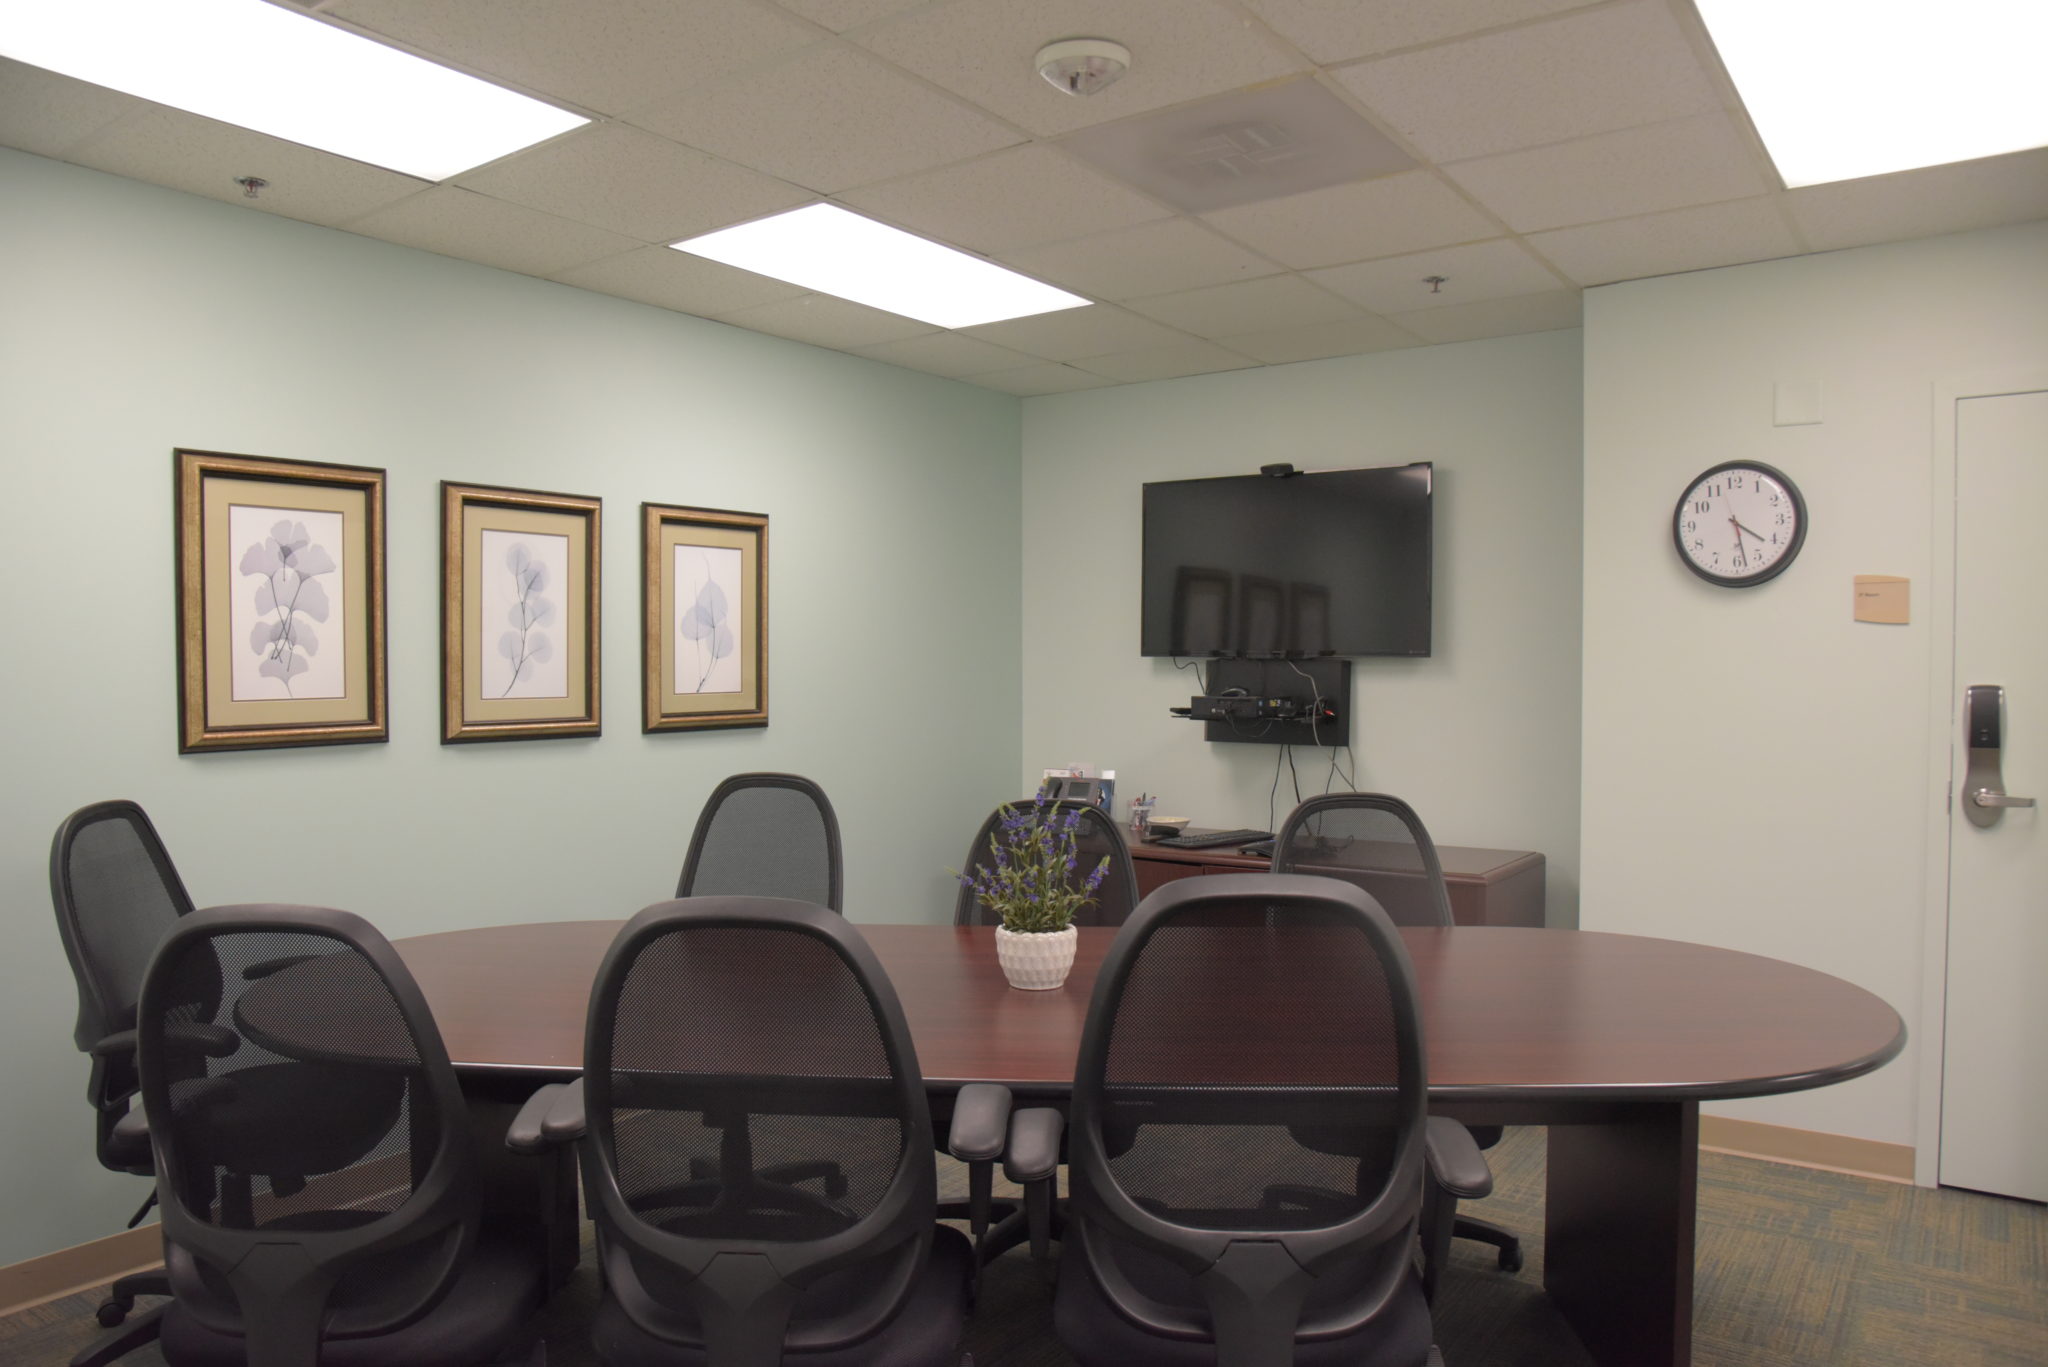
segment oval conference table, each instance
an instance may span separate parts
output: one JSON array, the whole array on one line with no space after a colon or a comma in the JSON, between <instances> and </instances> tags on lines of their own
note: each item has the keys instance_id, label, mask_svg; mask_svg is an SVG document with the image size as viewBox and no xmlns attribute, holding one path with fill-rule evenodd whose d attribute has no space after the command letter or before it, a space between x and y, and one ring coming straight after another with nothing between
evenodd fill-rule
<instances>
[{"instance_id":1,"label":"oval conference table","mask_svg":"<svg viewBox=\"0 0 2048 1367\"><path fill-rule=\"evenodd\" d=\"M1489 927L1402 930L1422 995L1432 1111L1473 1122L1548 1126L1544 1285L1596 1360L1611 1367L1682 1365L1690 1361L1698 1102L1816 1088L1871 1072L1901 1051L1906 1034L1899 1016L1879 998L1841 979L1772 959L1687 943L1599 932ZM1114 930L1081 928L1076 964L1064 989L1031 993L1006 987L988 928L858 924L892 979L905 1010L928 1087L942 1093L973 1081L1003 1082L1021 1095L1057 1100L1070 1089L1088 998ZM588 920L483 928L403 939L395 946L422 987L458 1071L474 1079L543 1081L580 1072L587 991L620 922Z\"/></svg>"}]
</instances>

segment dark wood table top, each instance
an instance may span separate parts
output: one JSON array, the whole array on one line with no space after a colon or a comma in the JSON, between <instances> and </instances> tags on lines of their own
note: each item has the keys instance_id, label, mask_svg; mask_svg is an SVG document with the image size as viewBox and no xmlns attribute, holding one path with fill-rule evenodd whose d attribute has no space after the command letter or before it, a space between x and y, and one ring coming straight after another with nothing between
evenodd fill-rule
<instances>
[{"instance_id":1,"label":"dark wood table top","mask_svg":"<svg viewBox=\"0 0 2048 1367\"><path fill-rule=\"evenodd\" d=\"M1437 1101L1692 1100L1761 1095L1828 1085L1871 1071L1899 1053L1906 1035L1898 1014L1874 994L1821 972L1763 957L1688 943L1601 932L1493 927L1403 930L1423 1000L1431 1093ZM990 927L859 924L903 1000L924 1076L937 1087L992 1080L1043 1093L1069 1087L1089 995L1114 930L1082 928L1075 967L1064 989L1049 991L1010 990L1000 974ZM492 927L402 939L395 946L422 986L457 1068L544 1074L579 1071L588 988L620 921L585 921Z\"/></svg>"}]
</instances>

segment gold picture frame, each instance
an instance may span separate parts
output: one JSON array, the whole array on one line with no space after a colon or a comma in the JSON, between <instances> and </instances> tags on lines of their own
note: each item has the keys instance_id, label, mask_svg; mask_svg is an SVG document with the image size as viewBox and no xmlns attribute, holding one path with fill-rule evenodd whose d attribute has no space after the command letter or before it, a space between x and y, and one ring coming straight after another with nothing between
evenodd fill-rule
<instances>
[{"instance_id":1,"label":"gold picture frame","mask_svg":"<svg viewBox=\"0 0 2048 1367\"><path fill-rule=\"evenodd\" d=\"M384 470L364 467L266 458L180 448L175 451L179 753L388 741Z\"/></svg>"},{"instance_id":2,"label":"gold picture frame","mask_svg":"<svg viewBox=\"0 0 2048 1367\"><path fill-rule=\"evenodd\" d=\"M766 726L768 722L768 519L767 515L648 503L642 505L643 619L642 643L644 732Z\"/></svg>"},{"instance_id":3,"label":"gold picture frame","mask_svg":"<svg viewBox=\"0 0 2048 1367\"><path fill-rule=\"evenodd\" d=\"M442 743L598 736L601 732L600 699L601 499L581 496L446 481L442 482Z\"/></svg>"}]
</instances>

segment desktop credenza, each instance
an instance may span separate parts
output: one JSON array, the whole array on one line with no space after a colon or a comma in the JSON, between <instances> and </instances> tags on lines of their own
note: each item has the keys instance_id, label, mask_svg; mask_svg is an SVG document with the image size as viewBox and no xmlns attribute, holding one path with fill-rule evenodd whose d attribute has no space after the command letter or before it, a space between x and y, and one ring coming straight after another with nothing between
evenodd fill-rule
<instances>
[{"instance_id":1,"label":"desktop credenza","mask_svg":"<svg viewBox=\"0 0 2048 1367\"><path fill-rule=\"evenodd\" d=\"M1441 845L1437 847L1456 925L1542 927L1545 923L1545 856L1536 852ZM1174 880L1211 873L1267 872L1269 860L1239 854L1234 846L1205 849L1177 849L1134 841L1130 847L1141 897Z\"/></svg>"}]
</instances>

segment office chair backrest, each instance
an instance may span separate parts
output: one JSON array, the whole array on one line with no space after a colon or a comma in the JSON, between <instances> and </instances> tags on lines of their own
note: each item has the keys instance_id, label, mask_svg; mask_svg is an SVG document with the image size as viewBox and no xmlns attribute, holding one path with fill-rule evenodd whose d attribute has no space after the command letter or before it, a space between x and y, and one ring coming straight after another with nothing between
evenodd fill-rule
<instances>
[{"instance_id":1,"label":"office chair backrest","mask_svg":"<svg viewBox=\"0 0 2048 1367\"><path fill-rule=\"evenodd\" d=\"M1216 1337L1223 1361L1289 1361L1294 1337L1344 1334L1374 1318L1409 1273L1409 1248L1420 1203L1426 1082L1416 993L1408 957L1386 915L1357 887L1324 879L1247 873L1177 881L1149 895L1123 927L1098 976L1078 1058L1071 1137L1073 1202L1089 1267L1126 1319L1173 1337ZM1153 1299L1142 1289L1160 1260L1197 1281L1209 1318Z\"/></svg>"},{"instance_id":2,"label":"office chair backrest","mask_svg":"<svg viewBox=\"0 0 2048 1367\"><path fill-rule=\"evenodd\" d=\"M1043 804L1043 811L1063 818L1077 812L1075 879L1084 878L1106 855L1111 863L1092 900L1074 917L1076 926L1121 926L1139 901L1135 869L1124 834L1102 809L1090 803L1063 800ZM997 834L1004 815L1000 806L982 824L959 871L970 878L993 861L990 839ZM998 918L981 905L972 889L962 884L956 896L955 925L993 924ZM1031 798L1007 805L1020 812L1033 810L1036 805Z\"/></svg>"},{"instance_id":3,"label":"office chair backrest","mask_svg":"<svg viewBox=\"0 0 2048 1367\"><path fill-rule=\"evenodd\" d=\"M931 1245L936 1197L929 1113L910 1035L896 993L854 926L824 907L780 899L702 896L649 906L624 927L597 973L586 1036L584 1174L611 1292L634 1324L657 1339L706 1350L713 1363L776 1363L784 1350L832 1349L863 1340L897 1313Z\"/></svg>"},{"instance_id":4,"label":"office chair backrest","mask_svg":"<svg viewBox=\"0 0 2048 1367\"><path fill-rule=\"evenodd\" d=\"M739 895L776 897L816 903L843 912L843 879L840 834L835 812L819 785L804 777L777 773L748 773L731 776L718 785L700 813L677 889L677 897Z\"/></svg>"},{"instance_id":5,"label":"office chair backrest","mask_svg":"<svg viewBox=\"0 0 2048 1367\"><path fill-rule=\"evenodd\" d=\"M1454 923L1436 847L1415 811L1400 799L1383 794L1333 793L1308 798L1290 814L1276 838L1273 871L1331 877L1354 883L1370 893L1397 926L1450 926Z\"/></svg>"},{"instance_id":6,"label":"office chair backrest","mask_svg":"<svg viewBox=\"0 0 2048 1367\"><path fill-rule=\"evenodd\" d=\"M132 1028L145 971L161 937L194 906L144 810L131 801L117 800L88 804L62 821L53 838L50 865L51 892L59 931L78 986L79 1010L74 1035L76 1046L83 1052L115 1032Z\"/></svg>"},{"instance_id":7,"label":"office chair backrest","mask_svg":"<svg viewBox=\"0 0 2048 1367\"><path fill-rule=\"evenodd\" d=\"M420 1318L444 1295L475 1237L478 1199L466 1113L445 1049L418 989L391 947L368 923L343 911L250 904L209 909L186 915L166 939L144 982L137 1027L143 1092L158 1162L168 1272L181 1310L214 1332L245 1336L249 1360L271 1367L314 1367L322 1337L356 1337L388 1332Z\"/></svg>"}]
</instances>

